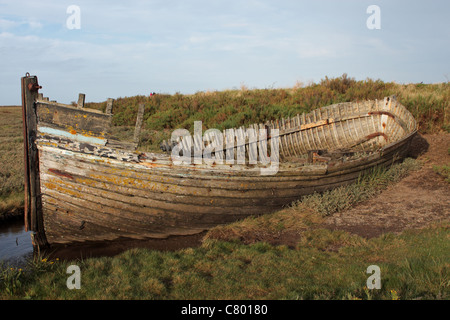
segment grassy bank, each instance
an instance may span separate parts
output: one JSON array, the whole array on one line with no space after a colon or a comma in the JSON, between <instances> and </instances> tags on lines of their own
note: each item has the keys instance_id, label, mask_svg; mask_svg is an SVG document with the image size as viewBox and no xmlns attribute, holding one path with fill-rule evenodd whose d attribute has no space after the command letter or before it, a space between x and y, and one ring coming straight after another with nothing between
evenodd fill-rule
<instances>
[{"instance_id":1,"label":"grassy bank","mask_svg":"<svg viewBox=\"0 0 450 320\"><path fill-rule=\"evenodd\" d=\"M174 128L186 128L193 131L194 121L202 121L204 130L210 128L216 128L220 130L292 116L334 103L371 99L380 99L390 95L396 95L398 100L407 107L417 120L419 125L419 133L431 133L450 130L450 83L434 84L415 84L403 85L368 79L364 81L358 81L345 75L341 77L332 79L326 78L318 83L305 86L299 85L293 88L283 89L249 89L244 86L240 89L209 92L201 92L191 95L173 94L175 95L159 94L152 96L140 96L119 98L115 100L113 111L114 115L113 120L118 137L132 140L137 112L139 103L145 103L146 108L140 146L141 150L158 150L159 142L169 137ZM91 107L103 110L106 108L106 102L87 104Z\"/></svg>"},{"instance_id":2,"label":"grassy bank","mask_svg":"<svg viewBox=\"0 0 450 320\"><path fill-rule=\"evenodd\" d=\"M23 185L24 181L23 174L23 143L22 120L22 111L20 107L0 107L0 197L0 221L3 216L19 212L18 208L22 208L24 199L23 192L24 188Z\"/></svg>"},{"instance_id":3,"label":"grassy bank","mask_svg":"<svg viewBox=\"0 0 450 320\"><path fill-rule=\"evenodd\" d=\"M262 242L246 245L239 242L207 241L199 248L168 252L132 249L113 258L100 258L66 262L42 260L35 262L31 271L4 268L0 275L0 298L5 299L210 299L403 299L450 299L449 223L442 223L425 229L404 232L400 235L387 234L381 237L368 240L340 231L331 231L324 229L314 229L307 231L294 249L283 246L275 246ZM377 265L381 271L381 290L367 290L367 268L371 265ZM69 290L66 285L68 266L74 264L80 267L81 289Z\"/></svg>"}]
</instances>

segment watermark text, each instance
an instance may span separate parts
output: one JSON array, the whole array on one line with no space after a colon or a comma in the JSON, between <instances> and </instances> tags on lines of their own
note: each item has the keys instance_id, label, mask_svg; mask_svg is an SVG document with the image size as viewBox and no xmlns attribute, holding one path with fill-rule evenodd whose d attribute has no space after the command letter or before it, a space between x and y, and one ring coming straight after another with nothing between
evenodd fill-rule
<instances>
[{"instance_id":1,"label":"watermark text","mask_svg":"<svg viewBox=\"0 0 450 320\"><path fill-rule=\"evenodd\" d=\"M367 7L366 13L371 15L367 18L366 23L367 28L371 30L377 29L377 30L381 29L381 10L379 6L377 5L369 5L371 6Z\"/></svg>"},{"instance_id":2,"label":"watermark text","mask_svg":"<svg viewBox=\"0 0 450 320\"><path fill-rule=\"evenodd\" d=\"M228 129L223 132L216 129L209 129L202 135L202 121L194 121L194 134L192 137L187 129L177 129L172 134L171 141L175 143L171 153L172 159L175 165L194 164L199 164L218 165L225 164L232 165L237 164L242 165L246 164L253 165L260 164L260 175L273 175L277 173L279 168L279 129L270 129L266 127L261 129L251 128Z\"/></svg>"},{"instance_id":3,"label":"watermark text","mask_svg":"<svg viewBox=\"0 0 450 320\"><path fill-rule=\"evenodd\" d=\"M81 29L81 10L79 6L75 5L69 5L71 6L67 7L66 13L71 15L67 18L66 22L66 26L69 30L80 29Z\"/></svg>"}]
</instances>

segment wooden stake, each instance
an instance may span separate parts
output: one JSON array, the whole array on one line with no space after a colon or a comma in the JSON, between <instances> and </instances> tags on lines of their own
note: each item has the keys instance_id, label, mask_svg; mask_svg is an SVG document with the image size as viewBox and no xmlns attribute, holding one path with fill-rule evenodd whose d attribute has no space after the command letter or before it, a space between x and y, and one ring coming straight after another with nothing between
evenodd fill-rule
<instances>
[{"instance_id":1,"label":"wooden stake","mask_svg":"<svg viewBox=\"0 0 450 320\"><path fill-rule=\"evenodd\" d=\"M37 137L37 119L35 107L35 102L38 96L38 90L33 86L38 86L38 81L36 76L27 76L22 78L22 87L24 128L26 128L24 139L26 172L25 177L29 180L24 183L29 186L26 196L29 207L26 211L27 215L25 223L28 229L37 232L33 238L34 245L43 246L47 245L44 228L43 221L42 203L40 186L39 165L39 156L35 141Z\"/></svg>"},{"instance_id":2,"label":"wooden stake","mask_svg":"<svg viewBox=\"0 0 450 320\"><path fill-rule=\"evenodd\" d=\"M143 120L144 111L144 107L145 107L144 103L139 104L139 105L136 123L135 129L134 138L133 140L136 148L139 142L141 128Z\"/></svg>"},{"instance_id":3,"label":"wooden stake","mask_svg":"<svg viewBox=\"0 0 450 320\"><path fill-rule=\"evenodd\" d=\"M107 104L105 113L108 114L112 114L113 103L114 99L110 98L107 99Z\"/></svg>"},{"instance_id":4,"label":"wooden stake","mask_svg":"<svg viewBox=\"0 0 450 320\"><path fill-rule=\"evenodd\" d=\"M79 108L84 108L85 102L85 94L81 93L79 93L79 96L77 106Z\"/></svg>"}]
</instances>

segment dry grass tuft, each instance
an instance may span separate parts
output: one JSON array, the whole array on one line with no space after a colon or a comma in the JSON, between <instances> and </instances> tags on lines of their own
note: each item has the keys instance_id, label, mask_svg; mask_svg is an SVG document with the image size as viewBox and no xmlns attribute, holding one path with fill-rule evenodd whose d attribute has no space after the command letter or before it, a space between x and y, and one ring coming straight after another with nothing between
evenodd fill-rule
<instances>
[{"instance_id":1,"label":"dry grass tuft","mask_svg":"<svg viewBox=\"0 0 450 320\"><path fill-rule=\"evenodd\" d=\"M314 211L304 206L300 206L286 208L271 214L259 216L252 216L236 222L222 226L218 226L209 230L203 239L205 244L210 240L233 241L239 241L246 244L260 242L276 243L280 239L284 237L292 237L294 243L301 232L314 225L320 224L324 219Z\"/></svg>"}]
</instances>

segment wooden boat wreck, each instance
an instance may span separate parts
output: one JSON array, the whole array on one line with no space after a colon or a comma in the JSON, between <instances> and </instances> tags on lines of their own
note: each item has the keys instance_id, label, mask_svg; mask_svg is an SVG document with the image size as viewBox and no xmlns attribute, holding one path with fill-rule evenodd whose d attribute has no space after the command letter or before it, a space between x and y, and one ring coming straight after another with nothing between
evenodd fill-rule
<instances>
[{"instance_id":1,"label":"wooden boat wreck","mask_svg":"<svg viewBox=\"0 0 450 320\"><path fill-rule=\"evenodd\" d=\"M78 105L74 106L49 101L40 94L37 77L27 74L22 80L25 158L25 223L27 230L34 231L34 245L112 240L122 238L144 239L196 234L219 224L227 223L249 216L273 212L305 195L326 190L353 182L365 171L379 165L388 166L406 155L412 138L416 131L416 121L406 108L392 97L372 101L340 103L315 110L309 113L252 127L266 134L267 140L276 139L269 133L277 130L279 161L275 174L261 175L261 169L270 167L270 162L236 164L227 162L175 163L173 154L137 152L133 144L116 141L110 136L112 100L108 100L106 113L84 107L84 97L81 93ZM260 157L270 159L268 149L263 148ZM142 109L136 126L138 132L142 118ZM246 142L245 149L251 153L250 143ZM226 150L217 150L217 155Z\"/></svg>"}]
</instances>

